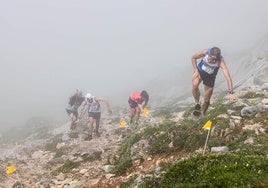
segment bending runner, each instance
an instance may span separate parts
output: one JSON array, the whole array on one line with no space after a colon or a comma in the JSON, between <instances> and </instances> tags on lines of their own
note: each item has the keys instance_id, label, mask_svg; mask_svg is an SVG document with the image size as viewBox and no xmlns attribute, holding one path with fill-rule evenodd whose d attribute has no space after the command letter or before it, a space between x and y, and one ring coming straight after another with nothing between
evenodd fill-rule
<instances>
[{"instance_id":1,"label":"bending runner","mask_svg":"<svg viewBox=\"0 0 268 188\"><path fill-rule=\"evenodd\" d=\"M76 92L71 96L70 96L69 100L69 104L67 108L66 109L68 115L71 119L70 129L72 130L75 129L77 123L78 117L78 109L84 100L84 97L82 95L82 91L78 90L76 90Z\"/></svg>"},{"instance_id":2,"label":"bending runner","mask_svg":"<svg viewBox=\"0 0 268 188\"><path fill-rule=\"evenodd\" d=\"M192 56L192 64L194 69L194 73L192 77L192 91L194 99L196 103L195 108L193 115L198 116L202 115L201 114L202 112L204 116L210 104L210 99L213 93L213 90L217 73L218 73L219 67L222 70L227 81L229 94L229 99L232 100L234 99L233 90L233 86L229 71L226 65L223 56L221 55L221 51L218 47L214 47L210 49L201 50L203 51L198 52ZM200 91L198 87L203 80L204 88L204 102L201 111L200 98ZM201 57L201 61L197 64L197 60L200 59Z\"/></svg>"},{"instance_id":3,"label":"bending runner","mask_svg":"<svg viewBox=\"0 0 268 188\"><path fill-rule=\"evenodd\" d=\"M134 123L133 122L133 118L135 117L135 123L138 124L138 119L139 121L140 114L147 105L149 100L149 96L147 92L143 90L144 91L138 92L140 91L134 92L129 96L128 104L129 102L130 110L130 124Z\"/></svg>"}]
</instances>

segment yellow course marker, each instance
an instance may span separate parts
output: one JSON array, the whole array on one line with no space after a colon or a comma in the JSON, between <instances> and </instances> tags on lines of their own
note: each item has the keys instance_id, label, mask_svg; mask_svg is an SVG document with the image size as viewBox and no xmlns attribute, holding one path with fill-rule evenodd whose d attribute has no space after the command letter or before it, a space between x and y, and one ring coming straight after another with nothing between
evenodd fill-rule
<instances>
[{"instance_id":1,"label":"yellow course marker","mask_svg":"<svg viewBox=\"0 0 268 188\"><path fill-rule=\"evenodd\" d=\"M211 129L212 123L211 119L210 121L209 119L202 128L202 129L207 130L208 130L208 133L206 138L205 145L203 151L203 156L205 153L206 149L209 137Z\"/></svg>"},{"instance_id":2,"label":"yellow course marker","mask_svg":"<svg viewBox=\"0 0 268 188\"><path fill-rule=\"evenodd\" d=\"M6 174L10 175L11 174L15 171L16 168L15 165L11 165L7 167L6 170Z\"/></svg>"},{"instance_id":3,"label":"yellow course marker","mask_svg":"<svg viewBox=\"0 0 268 188\"><path fill-rule=\"evenodd\" d=\"M119 123L119 126L122 127L123 127L127 124L125 120L121 120Z\"/></svg>"},{"instance_id":4,"label":"yellow course marker","mask_svg":"<svg viewBox=\"0 0 268 188\"><path fill-rule=\"evenodd\" d=\"M145 117L147 117L148 113L148 109L146 108L144 108L142 112L142 115Z\"/></svg>"},{"instance_id":5,"label":"yellow course marker","mask_svg":"<svg viewBox=\"0 0 268 188\"><path fill-rule=\"evenodd\" d=\"M212 124L212 122L210 120L206 122L206 123L202 128L205 130L209 130L211 128Z\"/></svg>"}]
</instances>

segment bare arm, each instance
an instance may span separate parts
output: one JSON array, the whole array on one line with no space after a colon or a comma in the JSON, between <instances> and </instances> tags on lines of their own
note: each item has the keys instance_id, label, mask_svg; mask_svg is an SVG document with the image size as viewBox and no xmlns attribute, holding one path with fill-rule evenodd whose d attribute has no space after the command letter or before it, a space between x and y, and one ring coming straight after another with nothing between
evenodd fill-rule
<instances>
[{"instance_id":1,"label":"bare arm","mask_svg":"<svg viewBox=\"0 0 268 188\"><path fill-rule=\"evenodd\" d=\"M222 59L220 65L220 67L222 70L226 79L228 86L228 90L230 95L229 98L231 99L235 98L233 96L233 85L231 77L228 69L224 60L225 59Z\"/></svg>"},{"instance_id":2,"label":"bare arm","mask_svg":"<svg viewBox=\"0 0 268 188\"><path fill-rule=\"evenodd\" d=\"M147 106L148 102L144 102L144 105L143 103L142 108L145 108Z\"/></svg>"},{"instance_id":3,"label":"bare arm","mask_svg":"<svg viewBox=\"0 0 268 188\"><path fill-rule=\"evenodd\" d=\"M143 107L142 104L138 104L138 106L140 110L141 113L143 111Z\"/></svg>"},{"instance_id":4,"label":"bare arm","mask_svg":"<svg viewBox=\"0 0 268 188\"><path fill-rule=\"evenodd\" d=\"M207 51L207 49L205 49L201 51L194 54L191 59L194 70L195 71L197 71L197 59L199 59L205 56Z\"/></svg>"},{"instance_id":5,"label":"bare arm","mask_svg":"<svg viewBox=\"0 0 268 188\"><path fill-rule=\"evenodd\" d=\"M85 107L87 103L85 102L87 101L83 101L80 106L78 115L78 119L82 118L82 115Z\"/></svg>"},{"instance_id":6,"label":"bare arm","mask_svg":"<svg viewBox=\"0 0 268 188\"><path fill-rule=\"evenodd\" d=\"M99 98L95 98L96 101L99 101L104 102L108 110L109 114L112 114L112 111L110 107L109 103L107 99Z\"/></svg>"}]
</instances>

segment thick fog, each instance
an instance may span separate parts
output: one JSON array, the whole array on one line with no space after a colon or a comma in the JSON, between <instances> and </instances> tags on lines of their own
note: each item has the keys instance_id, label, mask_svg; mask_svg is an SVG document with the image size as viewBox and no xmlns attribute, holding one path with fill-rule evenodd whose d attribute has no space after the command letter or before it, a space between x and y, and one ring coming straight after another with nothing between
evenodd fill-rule
<instances>
[{"instance_id":1,"label":"thick fog","mask_svg":"<svg viewBox=\"0 0 268 188\"><path fill-rule=\"evenodd\" d=\"M214 46L220 46L229 66L232 62L232 56L244 50L248 50L259 40L267 34L268 0L227 0L223 1L209 0L172 0L168 1L158 0L135 0L131 1L121 0L106 1L100 0L83 0L79 1L63 0L52 1L20 0L6 1L2 0L0 8L0 84L1 88L0 97L0 112L1 116L0 127L8 127L23 124L29 118L35 116L46 116L56 118L68 118L65 109L67 105L69 96L77 89L81 89L84 93L89 92L98 97L108 98L112 106L119 104L127 105L127 99L130 92L136 90L141 90L152 81L168 74L170 70L187 71L192 74L191 55L200 50ZM178 77L178 84L185 82L187 78Z\"/></svg>"}]
</instances>

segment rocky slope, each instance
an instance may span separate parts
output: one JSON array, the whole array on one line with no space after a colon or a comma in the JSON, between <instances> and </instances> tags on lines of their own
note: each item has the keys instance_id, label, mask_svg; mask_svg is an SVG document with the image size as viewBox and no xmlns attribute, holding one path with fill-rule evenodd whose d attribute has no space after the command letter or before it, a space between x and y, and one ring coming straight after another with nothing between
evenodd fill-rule
<instances>
[{"instance_id":1,"label":"rocky slope","mask_svg":"<svg viewBox=\"0 0 268 188\"><path fill-rule=\"evenodd\" d=\"M234 79L240 81L236 81L236 99L230 103L226 98L222 98L222 92L215 92L212 102L216 106L212 105L206 117L200 120L193 119L190 114L192 108L187 106L191 105L191 100L174 101L170 104L163 104L157 108L151 107L149 116L141 118L141 123L136 127L126 125L120 128L119 123L120 119L127 119L128 109L121 109L113 116L103 116L100 129L101 137L94 136L92 140L85 141L88 129L86 123L88 119L84 118L79 124L76 131L69 132L67 123L40 139L33 135L15 144L2 145L0 151L1 168L0 173L0 187L61 187L65 188L86 187L136 187L143 184L148 180L159 180L165 173L164 166L175 161L188 158L202 151L203 142L205 135L202 129L204 121L213 117L218 126L212 128L210 142L207 152L219 151L218 146L226 146L222 153L236 148L226 147L231 143L240 147L248 146L255 147L261 145L267 153L265 142L259 142L260 135L267 140L268 136L268 121L267 117L268 109L268 55L265 50L255 55L241 60L239 68L244 74L235 74ZM5 173L5 168L11 165L16 165L16 171L9 175ZM250 136L240 137L246 132L250 132ZM187 102L187 105L182 107L182 102ZM183 135L190 136L183 139ZM224 110L219 114L219 110ZM242 67L243 63L247 65ZM166 125L167 129L163 129Z\"/></svg>"},{"instance_id":2,"label":"rocky slope","mask_svg":"<svg viewBox=\"0 0 268 188\"><path fill-rule=\"evenodd\" d=\"M257 42L254 48L247 51L244 51L232 57L226 57L226 63L230 71L233 82L235 88L242 88L247 87L253 85L261 85L264 83L268 82L268 78L267 74L268 68L268 38L267 36L258 42ZM191 95L191 85L192 67L188 61L189 65L185 65L186 69L181 69L179 68L170 70L168 73L164 74L157 79L147 84L146 87L152 94L152 98L156 99L152 106L160 106L158 101L165 102L169 102L175 99L183 100ZM227 91L227 84L222 72L219 71L216 81L214 91L219 92ZM193 101L192 97L190 101Z\"/></svg>"},{"instance_id":3,"label":"rocky slope","mask_svg":"<svg viewBox=\"0 0 268 188\"><path fill-rule=\"evenodd\" d=\"M149 127L159 127L165 118L148 116L141 119L142 123L136 128L127 126L120 127L118 123L120 119L114 117L103 120L101 128L101 137L94 136L92 140L88 141L83 141L87 133L86 120L82 121L76 131L67 133L65 129L59 135L59 131L49 138L40 140L22 142L10 149L2 159L1 163L0 186L5 187L11 187L17 182L16 186L19 186L19 180L22 186L27 187L117 187L135 177L131 186L137 186L149 177L161 176L161 169L164 164L186 157L202 151L202 149L197 147L194 151L189 152L185 152L185 145L181 150L175 149L171 152L166 152L152 153L148 152L150 147L152 137L140 137L130 145L130 157L132 165L125 171L121 173L112 172L119 160L125 160L118 154L118 150L127 143L126 138L137 133L142 133ZM229 125L224 128L213 128L211 134L211 140L224 139L227 143L236 139L240 133L236 130L248 130L253 132L253 135L267 135L267 129L268 121L267 117L268 109L268 83L261 86L253 86L249 88L244 88L237 92L235 101L231 106L244 106L238 114L230 109L225 113L218 115L218 118L226 119ZM193 119L185 111L178 113L172 113L169 120L180 125L180 121ZM176 148L175 137L176 132L166 134L170 139L167 148ZM12 174L8 175L4 173L6 167L12 164L16 165L16 171ZM245 144L252 145L256 142L256 137L246 137L242 142ZM122 110L118 116L126 119L127 110ZM163 132L153 133L156 138L159 138L167 133ZM254 118L259 118L263 115L263 120L259 122L254 122ZM200 131L200 125L197 126L191 131ZM211 109L208 116L214 113ZM252 119L248 121L242 121L248 118ZM224 100L224 103L228 103L228 100ZM211 145L210 150L215 146Z\"/></svg>"}]
</instances>

